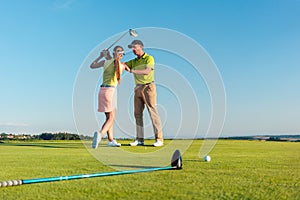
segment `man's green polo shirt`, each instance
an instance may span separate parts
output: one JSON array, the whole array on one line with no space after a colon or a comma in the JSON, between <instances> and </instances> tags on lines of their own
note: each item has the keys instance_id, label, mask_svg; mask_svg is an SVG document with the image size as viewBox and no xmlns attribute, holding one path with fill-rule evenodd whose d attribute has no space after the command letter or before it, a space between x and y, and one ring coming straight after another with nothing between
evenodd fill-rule
<instances>
[{"instance_id":1,"label":"man's green polo shirt","mask_svg":"<svg viewBox=\"0 0 300 200\"><path fill-rule=\"evenodd\" d=\"M148 67L152 69L148 75L140 75L134 74L135 83L138 84L145 84L149 83L154 82L154 67L155 61L154 63L154 58L146 53L140 58L136 58L131 60L127 62L126 63L130 69L135 70L142 70Z\"/></svg>"}]
</instances>

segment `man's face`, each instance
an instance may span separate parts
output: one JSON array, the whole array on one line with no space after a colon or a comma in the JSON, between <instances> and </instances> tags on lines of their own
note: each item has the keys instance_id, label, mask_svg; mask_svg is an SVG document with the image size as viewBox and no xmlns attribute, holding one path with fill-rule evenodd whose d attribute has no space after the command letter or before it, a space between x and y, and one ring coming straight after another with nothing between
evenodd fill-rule
<instances>
[{"instance_id":1,"label":"man's face","mask_svg":"<svg viewBox=\"0 0 300 200\"><path fill-rule=\"evenodd\" d=\"M134 45L132 45L132 50L135 55L140 55L140 53L141 53L143 49L142 45L136 44Z\"/></svg>"}]
</instances>

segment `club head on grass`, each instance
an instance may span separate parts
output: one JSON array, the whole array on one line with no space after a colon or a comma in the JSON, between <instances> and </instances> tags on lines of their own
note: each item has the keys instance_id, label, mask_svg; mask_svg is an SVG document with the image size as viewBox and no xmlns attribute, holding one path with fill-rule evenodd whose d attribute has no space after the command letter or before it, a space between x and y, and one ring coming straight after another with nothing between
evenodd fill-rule
<instances>
[{"instance_id":1,"label":"club head on grass","mask_svg":"<svg viewBox=\"0 0 300 200\"><path fill-rule=\"evenodd\" d=\"M173 154L171 161L171 166L175 168L176 169L182 169L182 158L181 154L179 150L176 150Z\"/></svg>"}]
</instances>

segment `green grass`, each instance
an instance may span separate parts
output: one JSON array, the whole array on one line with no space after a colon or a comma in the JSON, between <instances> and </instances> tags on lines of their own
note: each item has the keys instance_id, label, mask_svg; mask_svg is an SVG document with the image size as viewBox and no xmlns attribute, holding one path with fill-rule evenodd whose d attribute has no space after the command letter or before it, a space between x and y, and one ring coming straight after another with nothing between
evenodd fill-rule
<instances>
[{"instance_id":1,"label":"green grass","mask_svg":"<svg viewBox=\"0 0 300 200\"><path fill-rule=\"evenodd\" d=\"M210 154L212 161L208 163L204 162L197 157L203 140L195 140L187 151L183 155L183 170L175 170L151 172L127 175L65 181L0 188L0 199L77 199L300 199L300 143L280 142L245 141L219 140ZM8 143L0 143L0 153L1 167L0 180L27 179L45 177L112 171L114 170L102 164L92 156L80 142L22 142ZM131 147L123 146L131 151L142 152L145 147Z\"/></svg>"}]
</instances>

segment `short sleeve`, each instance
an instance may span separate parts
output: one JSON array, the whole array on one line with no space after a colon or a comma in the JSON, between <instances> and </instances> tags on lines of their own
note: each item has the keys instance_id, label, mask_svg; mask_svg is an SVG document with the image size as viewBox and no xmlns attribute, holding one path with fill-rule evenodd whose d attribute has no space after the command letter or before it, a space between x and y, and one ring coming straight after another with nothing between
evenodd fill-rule
<instances>
[{"instance_id":1,"label":"short sleeve","mask_svg":"<svg viewBox=\"0 0 300 200\"><path fill-rule=\"evenodd\" d=\"M129 60L131 61L127 61L126 64L130 69L132 69L133 61L134 60Z\"/></svg>"},{"instance_id":2,"label":"short sleeve","mask_svg":"<svg viewBox=\"0 0 300 200\"><path fill-rule=\"evenodd\" d=\"M153 57L151 56L150 55L147 59L146 63L146 67L148 67L152 69L154 69L154 66L155 62Z\"/></svg>"}]
</instances>

